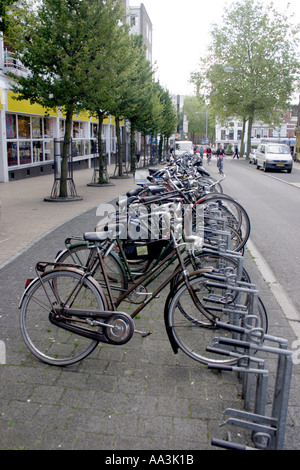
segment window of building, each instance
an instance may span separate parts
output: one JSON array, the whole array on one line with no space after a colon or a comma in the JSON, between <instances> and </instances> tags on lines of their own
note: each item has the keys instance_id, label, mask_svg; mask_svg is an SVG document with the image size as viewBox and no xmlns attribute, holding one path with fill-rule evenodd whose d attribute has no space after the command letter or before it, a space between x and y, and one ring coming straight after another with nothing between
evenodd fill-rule
<instances>
[{"instance_id":1,"label":"window of building","mask_svg":"<svg viewBox=\"0 0 300 470\"><path fill-rule=\"evenodd\" d=\"M29 116L25 116L19 115L18 118L18 137L21 138L29 139L31 137L30 132L30 118Z\"/></svg>"},{"instance_id":2,"label":"window of building","mask_svg":"<svg viewBox=\"0 0 300 470\"><path fill-rule=\"evenodd\" d=\"M32 138L35 138L39 139L43 137L43 119L40 117L32 117Z\"/></svg>"},{"instance_id":3,"label":"window of building","mask_svg":"<svg viewBox=\"0 0 300 470\"><path fill-rule=\"evenodd\" d=\"M16 115L11 114L7 114L6 117L6 135L7 139L14 139L17 137L16 132Z\"/></svg>"},{"instance_id":4,"label":"window of building","mask_svg":"<svg viewBox=\"0 0 300 470\"><path fill-rule=\"evenodd\" d=\"M7 142L7 152L8 166L14 166L18 165L18 154L17 143L11 142Z\"/></svg>"},{"instance_id":5,"label":"window of building","mask_svg":"<svg viewBox=\"0 0 300 470\"><path fill-rule=\"evenodd\" d=\"M33 141L33 148L32 146L33 154L32 152L33 158L33 163L36 163L44 161L44 155L43 146L43 142L41 141Z\"/></svg>"},{"instance_id":6,"label":"window of building","mask_svg":"<svg viewBox=\"0 0 300 470\"><path fill-rule=\"evenodd\" d=\"M31 162L31 142L29 141L20 141L18 146L19 148L19 157L20 165L26 164L30 164Z\"/></svg>"},{"instance_id":7,"label":"window of building","mask_svg":"<svg viewBox=\"0 0 300 470\"><path fill-rule=\"evenodd\" d=\"M53 160L53 147L51 143L53 136L54 123L53 118L40 116L29 116L25 115L7 113L6 118L7 156L7 162L9 167L23 165L39 163L48 160Z\"/></svg>"}]
</instances>

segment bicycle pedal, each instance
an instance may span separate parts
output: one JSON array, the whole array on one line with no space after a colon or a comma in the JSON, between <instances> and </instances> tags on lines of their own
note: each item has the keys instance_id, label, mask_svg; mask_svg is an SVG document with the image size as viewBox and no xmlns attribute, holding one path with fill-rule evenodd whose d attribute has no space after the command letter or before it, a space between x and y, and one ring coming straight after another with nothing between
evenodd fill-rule
<instances>
[{"instance_id":1,"label":"bicycle pedal","mask_svg":"<svg viewBox=\"0 0 300 470\"><path fill-rule=\"evenodd\" d=\"M140 330L135 330L135 333L141 334L141 335L143 338L148 336L152 334L152 332L150 329L148 332L138 331Z\"/></svg>"}]
</instances>

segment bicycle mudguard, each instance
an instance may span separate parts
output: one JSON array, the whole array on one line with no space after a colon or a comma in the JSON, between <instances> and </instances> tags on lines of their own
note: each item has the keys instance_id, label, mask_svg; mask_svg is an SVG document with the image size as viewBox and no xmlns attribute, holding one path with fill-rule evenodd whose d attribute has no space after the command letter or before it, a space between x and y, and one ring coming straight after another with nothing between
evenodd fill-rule
<instances>
[{"instance_id":1,"label":"bicycle mudguard","mask_svg":"<svg viewBox=\"0 0 300 470\"><path fill-rule=\"evenodd\" d=\"M17 308L21 309L24 299L26 296L28 291L32 286L35 283L41 280L37 277L35 278L30 280L28 279L26 283L26 287L23 293L19 303L19 307Z\"/></svg>"}]
</instances>

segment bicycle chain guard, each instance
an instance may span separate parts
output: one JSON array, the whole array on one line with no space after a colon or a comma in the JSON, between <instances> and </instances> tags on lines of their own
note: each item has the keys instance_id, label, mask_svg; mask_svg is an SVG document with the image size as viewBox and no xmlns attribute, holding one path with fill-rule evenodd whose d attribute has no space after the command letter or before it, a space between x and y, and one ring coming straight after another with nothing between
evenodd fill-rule
<instances>
[{"instance_id":1,"label":"bicycle chain guard","mask_svg":"<svg viewBox=\"0 0 300 470\"><path fill-rule=\"evenodd\" d=\"M134 323L132 318L127 314L123 312L104 311L102 312L87 312L69 309L60 313L51 312L49 315L49 321L53 324L61 328L90 339L100 342L115 345L121 345L127 343L133 335L134 331ZM76 321L85 322L90 326L94 326L99 329L95 331L75 324Z\"/></svg>"}]
</instances>

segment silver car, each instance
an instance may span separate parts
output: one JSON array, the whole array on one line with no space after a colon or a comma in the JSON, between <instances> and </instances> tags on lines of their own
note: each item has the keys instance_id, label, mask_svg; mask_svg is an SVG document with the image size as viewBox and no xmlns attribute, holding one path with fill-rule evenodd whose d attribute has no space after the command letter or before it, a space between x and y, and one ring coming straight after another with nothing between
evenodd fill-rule
<instances>
[{"instance_id":1,"label":"silver car","mask_svg":"<svg viewBox=\"0 0 300 470\"><path fill-rule=\"evenodd\" d=\"M253 162L254 166L257 162L256 159L256 153L257 149L255 148L251 148L251 151L249 155L249 163L252 164Z\"/></svg>"},{"instance_id":2,"label":"silver car","mask_svg":"<svg viewBox=\"0 0 300 470\"><path fill-rule=\"evenodd\" d=\"M291 173L293 166L293 160L290 151L290 149L287 145L278 143L264 143L260 144L256 153L256 162L257 168L263 168L265 172L272 169L277 170L287 170L288 173Z\"/></svg>"}]
</instances>

